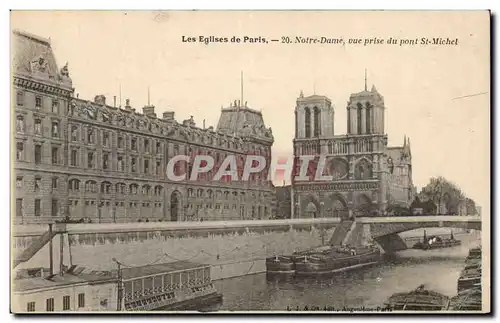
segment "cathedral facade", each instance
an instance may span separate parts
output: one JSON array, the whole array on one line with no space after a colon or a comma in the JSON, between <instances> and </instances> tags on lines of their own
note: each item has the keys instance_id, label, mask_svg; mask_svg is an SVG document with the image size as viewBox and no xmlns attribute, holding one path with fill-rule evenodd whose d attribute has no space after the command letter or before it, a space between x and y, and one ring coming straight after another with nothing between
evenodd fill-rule
<instances>
[{"instance_id":1,"label":"cathedral facade","mask_svg":"<svg viewBox=\"0 0 500 323\"><path fill-rule=\"evenodd\" d=\"M365 90L352 94L347 103L347 134L334 134L334 121L335 111L330 99L326 96L314 95L306 97L301 93L296 102L295 115L295 137L293 142L297 171L301 166L300 156L315 156L316 160L324 158L324 169L322 175L332 177L327 180L315 180L314 176L319 167L313 167L312 172L306 173L309 180L301 181L292 180L292 209L294 218L319 217L374 216L384 214L394 206L407 207L413 201L414 189L412 181L412 170L410 141L405 136L403 145L398 147L388 147L387 136L384 131L384 118L385 106L383 97L374 86L368 91L365 83Z\"/></svg>"},{"instance_id":2,"label":"cathedral facade","mask_svg":"<svg viewBox=\"0 0 500 323\"><path fill-rule=\"evenodd\" d=\"M274 211L274 188L266 176L253 175L249 181L212 181L215 170L200 177L195 181L170 181L166 174L167 163L173 156L186 155L193 157L190 162L178 164L176 171L189 174L195 154L210 155L214 158L216 168L229 154L243 160L247 154L258 154L270 160L273 137L271 129L266 127L261 112L247 107L246 103L237 101L222 109L218 127L197 127L192 117L181 122L176 121L173 110L158 116L153 105L142 107L142 113L133 108L128 99L123 108L100 94L89 100L83 100L75 96L67 64L59 70L49 40L19 31L12 33L13 49L12 137L13 141L13 205L14 223L50 223L67 218L94 222L138 222L203 220L268 219Z\"/></svg>"}]
</instances>

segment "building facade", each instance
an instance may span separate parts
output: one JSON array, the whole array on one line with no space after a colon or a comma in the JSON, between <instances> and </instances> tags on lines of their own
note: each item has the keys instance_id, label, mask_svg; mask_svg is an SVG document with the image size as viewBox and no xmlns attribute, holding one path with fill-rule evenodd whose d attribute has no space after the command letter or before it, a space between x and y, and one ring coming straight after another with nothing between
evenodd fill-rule
<instances>
[{"instance_id":1,"label":"building facade","mask_svg":"<svg viewBox=\"0 0 500 323\"><path fill-rule=\"evenodd\" d=\"M173 111L166 111L158 118L154 106L144 106L140 114L127 99L125 107L116 106L116 96L111 106L104 95L96 95L92 101L75 98L67 64L59 70L49 41L37 36L17 31L13 35L13 119L15 195L15 223L49 223L66 218L98 222L161 221L252 219L269 218L274 210L272 185L265 175L267 171L250 177L250 181L211 180L217 168L228 155L235 155L239 162L249 154L259 154L270 160L273 137L271 129L266 127L261 113L237 101L222 109L217 129L197 127L192 117L181 122L175 120ZM187 155L193 157L197 154L210 155L215 159L216 168L195 180L171 181L166 175L167 162L175 155ZM191 172L193 158L189 162L176 164L174 171L180 174Z\"/></svg>"},{"instance_id":2,"label":"building facade","mask_svg":"<svg viewBox=\"0 0 500 323\"><path fill-rule=\"evenodd\" d=\"M385 109L384 99L374 86L368 91L365 84L364 91L352 94L347 103L347 134L335 135L334 130L334 109L330 99L316 94L305 98L302 92L296 102L295 119L294 155L296 162L296 175L300 172L301 162L299 158L304 155L315 156L316 166L306 173L309 180L292 182L292 200L294 217L333 217L355 215L372 215L384 214L390 205L407 206L413 201L414 189L412 178L412 170L410 142L405 136L403 145L399 147L388 147L387 136L384 131ZM325 158L323 175L332 176L332 180L314 180L321 155Z\"/></svg>"}]
</instances>

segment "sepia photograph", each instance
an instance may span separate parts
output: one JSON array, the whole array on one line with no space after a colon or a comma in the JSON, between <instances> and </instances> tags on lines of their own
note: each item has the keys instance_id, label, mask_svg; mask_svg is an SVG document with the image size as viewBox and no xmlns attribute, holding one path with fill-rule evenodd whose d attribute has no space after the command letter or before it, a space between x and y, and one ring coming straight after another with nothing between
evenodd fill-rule
<instances>
[{"instance_id":1,"label":"sepia photograph","mask_svg":"<svg viewBox=\"0 0 500 323\"><path fill-rule=\"evenodd\" d=\"M14 314L86 313L103 314L180 314L269 313L297 315L319 313L370 314L491 313L491 282L491 133L491 14L488 10L468 11L193 11L45 11L14 10L10 11L10 312Z\"/></svg>"}]
</instances>

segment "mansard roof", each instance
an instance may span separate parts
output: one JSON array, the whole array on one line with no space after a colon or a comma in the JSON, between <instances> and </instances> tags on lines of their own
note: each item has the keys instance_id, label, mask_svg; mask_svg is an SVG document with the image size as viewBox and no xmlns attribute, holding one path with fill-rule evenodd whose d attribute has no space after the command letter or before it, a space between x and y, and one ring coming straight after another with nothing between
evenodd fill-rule
<instances>
[{"instance_id":1,"label":"mansard roof","mask_svg":"<svg viewBox=\"0 0 500 323\"><path fill-rule=\"evenodd\" d=\"M223 133L241 137L253 137L268 142L272 142L274 141L271 128L266 128L261 112L250 108L237 102L233 106L232 104L227 108L222 108L216 131Z\"/></svg>"},{"instance_id":2,"label":"mansard roof","mask_svg":"<svg viewBox=\"0 0 500 323\"><path fill-rule=\"evenodd\" d=\"M71 88L72 84L67 66L65 66L59 71L54 54L49 40L23 31L16 30L12 32L12 68L14 73L18 76L25 76L40 81L45 81L51 83L58 83L61 87Z\"/></svg>"}]
</instances>

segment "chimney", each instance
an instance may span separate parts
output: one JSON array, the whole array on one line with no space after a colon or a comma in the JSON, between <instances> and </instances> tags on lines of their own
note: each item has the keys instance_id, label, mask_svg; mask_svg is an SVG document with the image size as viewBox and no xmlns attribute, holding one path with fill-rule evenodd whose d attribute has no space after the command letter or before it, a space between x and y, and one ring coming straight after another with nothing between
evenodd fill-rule
<instances>
[{"instance_id":1,"label":"chimney","mask_svg":"<svg viewBox=\"0 0 500 323\"><path fill-rule=\"evenodd\" d=\"M116 98L118 97L114 96L114 103L113 107L116 108Z\"/></svg>"},{"instance_id":2,"label":"chimney","mask_svg":"<svg viewBox=\"0 0 500 323\"><path fill-rule=\"evenodd\" d=\"M152 117L156 117L156 113L154 111L155 107L153 105L143 106L143 113L145 116Z\"/></svg>"},{"instance_id":3,"label":"chimney","mask_svg":"<svg viewBox=\"0 0 500 323\"><path fill-rule=\"evenodd\" d=\"M95 104L106 105L106 97L103 95L96 95L94 99Z\"/></svg>"},{"instance_id":4,"label":"chimney","mask_svg":"<svg viewBox=\"0 0 500 323\"><path fill-rule=\"evenodd\" d=\"M163 119L166 120L174 120L174 118L175 112L173 111L165 111L167 112L163 112Z\"/></svg>"},{"instance_id":5,"label":"chimney","mask_svg":"<svg viewBox=\"0 0 500 323\"><path fill-rule=\"evenodd\" d=\"M130 99L126 99L125 109L127 110L131 110L132 109L130 105Z\"/></svg>"}]
</instances>

